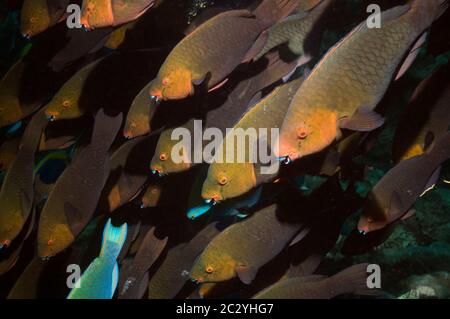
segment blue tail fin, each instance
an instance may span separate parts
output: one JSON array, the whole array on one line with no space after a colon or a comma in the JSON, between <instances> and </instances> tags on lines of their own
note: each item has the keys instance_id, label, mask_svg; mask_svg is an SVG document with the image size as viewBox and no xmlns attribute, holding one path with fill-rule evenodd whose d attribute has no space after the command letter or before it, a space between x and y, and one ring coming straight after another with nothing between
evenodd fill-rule
<instances>
[{"instance_id":1,"label":"blue tail fin","mask_svg":"<svg viewBox=\"0 0 450 319\"><path fill-rule=\"evenodd\" d=\"M108 219L104 229L103 236L102 245L100 253L100 257L109 256L113 256L117 258L125 242L127 235L127 224L125 223L120 226L121 227L116 227L111 224L111 219Z\"/></svg>"}]
</instances>

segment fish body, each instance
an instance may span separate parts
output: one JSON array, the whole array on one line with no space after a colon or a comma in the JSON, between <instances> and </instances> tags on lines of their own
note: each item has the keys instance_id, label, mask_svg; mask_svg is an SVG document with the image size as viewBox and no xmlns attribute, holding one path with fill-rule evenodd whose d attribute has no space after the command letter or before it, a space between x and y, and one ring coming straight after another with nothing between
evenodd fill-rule
<instances>
[{"instance_id":1,"label":"fish body","mask_svg":"<svg viewBox=\"0 0 450 319\"><path fill-rule=\"evenodd\" d=\"M377 290L368 288L367 283L368 272L367 272L368 264L361 264L352 266L333 276L328 278L321 276L296 277L281 281L265 289L253 297L255 299L330 299L341 295L350 293L364 295L372 295L377 294Z\"/></svg>"},{"instance_id":2,"label":"fish body","mask_svg":"<svg viewBox=\"0 0 450 319\"><path fill-rule=\"evenodd\" d=\"M166 257L155 273L150 279L149 284L149 299L167 299L176 297L176 296L189 278L189 270L197 257L211 240L221 232L216 226L216 224L210 224L197 234L191 241L177 245L169 250Z\"/></svg>"},{"instance_id":3,"label":"fish body","mask_svg":"<svg viewBox=\"0 0 450 319\"><path fill-rule=\"evenodd\" d=\"M369 194L363 214L360 219L358 225L359 232L367 233L381 229L402 218L409 212L415 202L427 189L435 184L440 172L439 166L450 157L450 132L447 132L438 139L432 149L421 155L402 161L389 171L375 186Z\"/></svg>"},{"instance_id":4,"label":"fish body","mask_svg":"<svg viewBox=\"0 0 450 319\"><path fill-rule=\"evenodd\" d=\"M117 258L125 242L127 235L127 225L126 223L118 227L113 226L109 218L104 230L101 251L99 257L94 259L78 280L66 299L112 299L117 286L119 277L119 270L117 262Z\"/></svg>"},{"instance_id":5,"label":"fish body","mask_svg":"<svg viewBox=\"0 0 450 319\"><path fill-rule=\"evenodd\" d=\"M312 8L311 11L296 10L298 12L290 16L271 27L268 31L269 35L265 45L261 52L253 60L257 60L272 49L286 43L290 51L296 55L303 55L312 53L307 51L305 46L307 40L312 34L314 28L317 28L317 24L329 6L332 2L332 0L321 0L317 6Z\"/></svg>"},{"instance_id":6,"label":"fish body","mask_svg":"<svg viewBox=\"0 0 450 319\"><path fill-rule=\"evenodd\" d=\"M288 223L277 218L280 213L278 204L273 204L255 213L251 216L227 228L210 242L194 264L190 274L192 280L198 283L219 282L226 281L238 276L241 281L248 284L252 281L260 267L264 265L277 255L293 238L297 232L301 229L302 225L297 223Z\"/></svg>"},{"instance_id":7,"label":"fish body","mask_svg":"<svg viewBox=\"0 0 450 319\"><path fill-rule=\"evenodd\" d=\"M28 125L22 137L20 146L16 157L7 172L0 192L0 246L9 246L20 232L31 214L33 207L34 191L33 191L35 175L33 168L35 156L41 137L42 132L48 122L43 112L38 112L32 119Z\"/></svg>"},{"instance_id":8,"label":"fish body","mask_svg":"<svg viewBox=\"0 0 450 319\"><path fill-rule=\"evenodd\" d=\"M127 32L135 27L136 23L134 22L130 22L116 29L112 32L108 38L106 44L105 42L105 47L112 50L117 50L125 41L127 37Z\"/></svg>"},{"instance_id":9,"label":"fish body","mask_svg":"<svg viewBox=\"0 0 450 319\"><path fill-rule=\"evenodd\" d=\"M293 160L321 151L342 135L340 129L348 129L358 131L371 131L383 125L384 119L373 110L382 98L396 73L401 74L398 69L405 55L414 43L418 44L424 41L424 32L447 7L446 0L415 0L411 4L395 7L381 13L381 28L369 28L365 20L327 53L316 66L295 95L281 129L278 157ZM419 52L415 49L410 57ZM405 62L411 61L407 58Z\"/></svg>"},{"instance_id":10,"label":"fish body","mask_svg":"<svg viewBox=\"0 0 450 319\"><path fill-rule=\"evenodd\" d=\"M213 89L222 83L226 78L239 64L250 60L260 51L259 47L265 38L257 40L261 33L277 21L293 11L298 1L292 0L266 0L253 12L246 10L231 10L218 15L202 24L198 28L183 39L171 52L162 66L149 91L150 95L160 100L169 100L184 99L194 93L194 85L199 85L204 82L208 89Z\"/></svg>"},{"instance_id":11,"label":"fish body","mask_svg":"<svg viewBox=\"0 0 450 319\"><path fill-rule=\"evenodd\" d=\"M89 76L102 60L102 58L87 65L80 70L62 86L49 103L45 107L45 111L48 117L52 120L72 119L80 117L83 115L85 110L81 109L79 103L84 86Z\"/></svg>"},{"instance_id":12,"label":"fish body","mask_svg":"<svg viewBox=\"0 0 450 319\"><path fill-rule=\"evenodd\" d=\"M12 139L4 141L0 146L0 171L2 172L6 172L12 163L13 163L19 148L21 137L17 137Z\"/></svg>"},{"instance_id":13,"label":"fish body","mask_svg":"<svg viewBox=\"0 0 450 319\"><path fill-rule=\"evenodd\" d=\"M122 268L119 283L119 299L140 299L144 294L147 289L148 281L148 270L161 254L167 243L167 236L165 239L161 240L155 237L154 233L155 229L153 227L146 235L141 245L132 261L125 263Z\"/></svg>"},{"instance_id":14,"label":"fish body","mask_svg":"<svg viewBox=\"0 0 450 319\"><path fill-rule=\"evenodd\" d=\"M238 163L237 151L243 152L241 146L236 142L234 133L244 130L244 132L252 132L248 130L268 129L267 138L268 146L272 147L270 142L272 139L271 132L269 133L272 129L280 128L291 101L296 91L303 81L303 78L299 78L278 87L269 95L257 103L246 112L235 126L231 132L226 135L222 144L219 149L222 149L223 157L214 159L208 170L208 174L204 182L202 192L202 197L206 200L214 199L215 203L244 194L259 185L266 177L256 171L254 163L250 162L250 148L249 143L245 143L245 160ZM234 147L234 152L235 156L231 163L226 157L228 156L230 147Z\"/></svg>"},{"instance_id":15,"label":"fish body","mask_svg":"<svg viewBox=\"0 0 450 319\"><path fill-rule=\"evenodd\" d=\"M62 20L66 13L66 9L70 2L69 0L25 0L22 4L20 30L22 35L27 38L30 38L45 31Z\"/></svg>"},{"instance_id":16,"label":"fish body","mask_svg":"<svg viewBox=\"0 0 450 319\"><path fill-rule=\"evenodd\" d=\"M34 113L41 105L41 103L37 101L30 103L23 101L20 97L23 92L22 83L24 75L28 66L29 65L21 60L16 62L4 76L0 82L0 127L11 125Z\"/></svg>"},{"instance_id":17,"label":"fish body","mask_svg":"<svg viewBox=\"0 0 450 319\"><path fill-rule=\"evenodd\" d=\"M108 117L101 109L96 116L91 143L79 153L71 164L62 174L57 181L42 210L39 222L38 237L38 255L43 258L53 257L70 245L91 219L110 171L108 152L121 125L122 119L122 114L115 117Z\"/></svg>"},{"instance_id":18,"label":"fish body","mask_svg":"<svg viewBox=\"0 0 450 319\"><path fill-rule=\"evenodd\" d=\"M401 115L401 120L396 130L393 147L393 156L396 163L424 153L428 148L432 147L435 141L446 132L450 124L450 110L448 106L450 103L450 67L447 65L433 73L418 86L414 93L410 104Z\"/></svg>"},{"instance_id":19,"label":"fish body","mask_svg":"<svg viewBox=\"0 0 450 319\"><path fill-rule=\"evenodd\" d=\"M82 8L81 22L84 28L88 30L113 26L119 26L135 20L141 16L149 9L155 5L156 0L84 0Z\"/></svg>"}]
</instances>

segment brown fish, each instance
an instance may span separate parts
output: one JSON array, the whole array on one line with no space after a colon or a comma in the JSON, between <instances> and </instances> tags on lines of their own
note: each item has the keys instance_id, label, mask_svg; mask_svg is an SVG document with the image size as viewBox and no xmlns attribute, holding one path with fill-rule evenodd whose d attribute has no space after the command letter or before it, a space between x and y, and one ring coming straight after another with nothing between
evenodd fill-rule
<instances>
[{"instance_id":1,"label":"brown fish","mask_svg":"<svg viewBox=\"0 0 450 319\"><path fill-rule=\"evenodd\" d=\"M66 13L66 9L70 2L69 0L24 0L21 12L21 21L20 30L22 35L27 38L30 38L45 31L65 18Z\"/></svg>"},{"instance_id":2,"label":"brown fish","mask_svg":"<svg viewBox=\"0 0 450 319\"><path fill-rule=\"evenodd\" d=\"M265 289L253 297L255 299L330 299L344 294L369 295L379 295L380 291L376 289L371 289L367 287L368 268L368 264L361 264L352 266L331 277L327 278L323 276L317 276L297 277L281 281Z\"/></svg>"},{"instance_id":3,"label":"brown fish","mask_svg":"<svg viewBox=\"0 0 450 319\"><path fill-rule=\"evenodd\" d=\"M218 15L204 23L182 40L171 52L162 66L149 91L150 95L159 100L173 100L186 98L194 93L194 85L204 84L209 91L221 86L232 71L241 63L250 61L262 48L268 35L263 31L293 11L298 3L298 0L264 0L261 5L252 12L245 10L236 10L228 11Z\"/></svg>"},{"instance_id":4,"label":"brown fish","mask_svg":"<svg viewBox=\"0 0 450 319\"><path fill-rule=\"evenodd\" d=\"M15 160L11 165L6 174L0 193L0 247L8 247L20 232L31 214L33 207L34 189L33 191L35 175L33 168L36 153L41 137L42 131L48 123L44 113L41 111L33 116L24 133L21 140L21 144Z\"/></svg>"},{"instance_id":5,"label":"brown fish","mask_svg":"<svg viewBox=\"0 0 450 319\"><path fill-rule=\"evenodd\" d=\"M421 195L435 184L440 172L439 168L441 164L450 158L450 131L440 137L435 143L432 149L421 155L403 161L393 168L377 183L368 196L363 214L360 219L358 225L358 230L363 233L367 233L384 228L390 224L400 219L409 217L412 212L411 208L415 202Z\"/></svg>"},{"instance_id":6,"label":"brown fish","mask_svg":"<svg viewBox=\"0 0 450 319\"><path fill-rule=\"evenodd\" d=\"M0 145L0 171L2 172L6 172L12 163L13 163L19 149L20 141L21 141L21 137L15 137L15 138L8 140L7 140Z\"/></svg>"},{"instance_id":7,"label":"brown fish","mask_svg":"<svg viewBox=\"0 0 450 319\"><path fill-rule=\"evenodd\" d=\"M348 129L358 131L371 131L383 125L384 120L380 115L373 111L385 93L400 64L408 50L413 49L403 65L397 73L397 78L404 73L417 55L419 46L425 41L425 31L447 8L447 2L443 0L415 0L411 4L395 7L381 13L381 28L369 28L365 20L327 53L314 69L296 94L284 121L280 135L278 158L285 158L290 161L321 151L341 136L340 129Z\"/></svg>"},{"instance_id":8,"label":"brown fish","mask_svg":"<svg viewBox=\"0 0 450 319\"><path fill-rule=\"evenodd\" d=\"M424 153L429 148L433 145L436 140L446 132L450 124L450 111L449 107L450 101L450 66L447 65L436 71L421 83L414 92L411 102L400 116L401 120L396 130L393 146L393 156L396 163Z\"/></svg>"},{"instance_id":9,"label":"brown fish","mask_svg":"<svg viewBox=\"0 0 450 319\"><path fill-rule=\"evenodd\" d=\"M108 151L116 136L122 122L122 115L120 114L115 117L108 117L101 109L97 114L90 144L79 153L71 164L58 179L42 210L39 223L38 236L38 255L42 258L48 258L54 256L71 245L75 238L89 222L94 212L110 171Z\"/></svg>"},{"instance_id":10,"label":"brown fish","mask_svg":"<svg viewBox=\"0 0 450 319\"><path fill-rule=\"evenodd\" d=\"M250 148L249 143L245 143L245 162L238 162L236 155L240 144L236 142L233 134L227 134L221 146L224 155L221 162L214 159L209 168L207 177L204 182L202 192L202 197L207 201L211 200L218 202L242 195L264 182L268 177L261 174L257 166L260 164L258 160L255 164L249 160L250 156ZM278 87L270 94L250 108L233 128L237 132L236 130L241 129L247 131L250 129L266 129L270 130L280 127L287 110L294 95L298 88L302 83L304 79L299 78ZM235 157L233 163L226 159L229 146L226 145L233 145ZM268 139L268 146L270 147L271 133L267 131ZM278 170L274 173L270 174L271 177L275 177Z\"/></svg>"}]
</instances>

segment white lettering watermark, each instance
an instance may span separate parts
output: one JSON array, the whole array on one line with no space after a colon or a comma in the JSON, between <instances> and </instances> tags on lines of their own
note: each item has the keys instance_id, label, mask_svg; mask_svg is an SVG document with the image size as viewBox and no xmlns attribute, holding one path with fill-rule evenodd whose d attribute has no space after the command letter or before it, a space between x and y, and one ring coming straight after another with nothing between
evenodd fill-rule
<instances>
[{"instance_id":1,"label":"white lettering watermark","mask_svg":"<svg viewBox=\"0 0 450 319\"><path fill-rule=\"evenodd\" d=\"M375 4L370 4L367 8L367 13L368 13L372 14L367 18L366 22L367 26L369 29L373 29L377 28L377 29L381 28L381 9L379 5Z\"/></svg>"},{"instance_id":2,"label":"white lettering watermark","mask_svg":"<svg viewBox=\"0 0 450 319\"><path fill-rule=\"evenodd\" d=\"M79 265L75 264L71 264L67 266L66 273L70 274L67 278L66 283L68 288L71 289L76 288L80 288L81 269L80 269Z\"/></svg>"}]
</instances>

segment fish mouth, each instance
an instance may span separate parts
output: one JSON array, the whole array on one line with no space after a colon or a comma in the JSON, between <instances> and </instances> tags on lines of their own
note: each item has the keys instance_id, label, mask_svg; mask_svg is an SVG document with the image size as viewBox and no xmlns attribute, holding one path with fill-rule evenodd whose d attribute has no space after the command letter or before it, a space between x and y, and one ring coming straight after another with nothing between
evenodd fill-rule
<instances>
[{"instance_id":1,"label":"fish mouth","mask_svg":"<svg viewBox=\"0 0 450 319\"><path fill-rule=\"evenodd\" d=\"M45 114L47 118L47 120L51 122L55 121L58 114L54 113L55 112L50 112L46 111Z\"/></svg>"},{"instance_id":2,"label":"fish mouth","mask_svg":"<svg viewBox=\"0 0 450 319\"><path fill-rule=\"evenodd\" d=\"M204 282L204 279L200 277L201 278L191 278L191 280L193 283L200 284Z\"/></svg>"},{"instance_id":3,"label":"fish mouth","mask_svg":"<svg viewBox=\"0 0 450 319\"><path fill-rule=\"evenodd\" d=\"M167 174L163 173L162 169L158 167L157 168L155 167L151 167L151 170L152 174L157 175L159 176L157 177L162 177L166 175Z\"/></svg>"},{"instance_id":4,"label":"fish mouth","mask_svg":"<svg viewBox=\"0 0 450 319\"><path fill-rule=\"evenodd\" d=\"M213 198L208 198L204 200L205 203L211 206L215 206L216 205L221 201L220 197L216 195L216 196L211 197Z\"/></svg>"},{"instance_id":5,"label":"fish mouth","mask_svg":"<svg viewBox=\"0 0 450 319\"><path fill-rule=\"evenodd\" d=\"M128 140L130 140L134 138L135 137L133 133L130 131L125 131L123 134L124 138Z\"/></svg>"},{"instance_id":6,"label":"fish mouth","mask_svg":"<svg viewBox=\"0 0 450 319\"><path fill-rule=\"evenodd\" d=\"M29 40L31 39L31 35L27 32L25 32L21 34L24 39Z\"/></svg>"}]
</instances>

